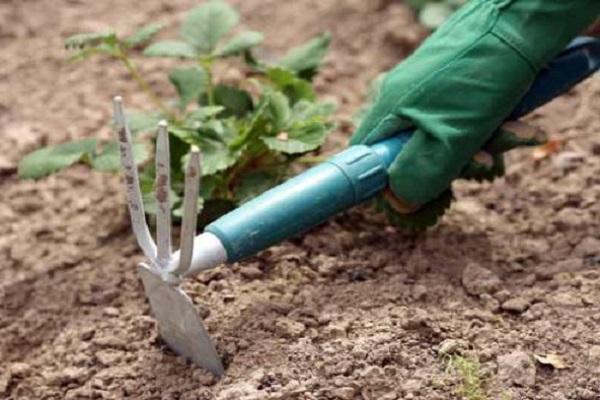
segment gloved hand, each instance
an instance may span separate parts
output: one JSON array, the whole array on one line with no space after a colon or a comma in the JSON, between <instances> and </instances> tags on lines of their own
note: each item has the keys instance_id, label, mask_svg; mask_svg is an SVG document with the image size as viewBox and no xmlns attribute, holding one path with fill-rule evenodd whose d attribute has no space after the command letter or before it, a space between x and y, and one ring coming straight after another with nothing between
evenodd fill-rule
<instances>
[{"instance_id":1,"label":"gloved hand","mask_svg":"<svg viewBox=\"0 0 600 400\"><path fill-rule=\"evenodd\" d=\"M600 13L600 0L470 0L416 50L414 54L388 73L375 102L351 140L351 144L372 144L410 127L416 128L415 133L390 167L390 190L386 196L397 211L425 213L425 219L436 221L437 217L426 213L436 213L450 202L449 184L464 171L468 176L472 171L472 165L465 169L474 156L489 140L526 92L541 68L556 55L579 33L592 23ZM492 156L492 174L503 172L501 160Z\"/></svg>"}]
</instances>

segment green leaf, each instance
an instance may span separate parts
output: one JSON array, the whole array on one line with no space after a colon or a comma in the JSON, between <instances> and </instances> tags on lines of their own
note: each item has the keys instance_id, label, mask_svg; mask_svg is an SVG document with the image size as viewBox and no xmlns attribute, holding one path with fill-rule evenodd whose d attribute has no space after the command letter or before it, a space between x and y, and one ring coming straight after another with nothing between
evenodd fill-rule
<instances>
[{"instance_id":1,"label":"green leaf","mask_svg":"<svg viewBox=\"0 0 600 400\"><path fill-rule=\"evenodd\" d=\"M283 92L286 96L290 98L290 102L293 104L301 100L307 100L314 101L316 97L311 85L310 82L300 78L292 71L279 67L275 67L267 69L266 74L270 81L274 84L276 88Z\"/></svg>"},{"instance_id":2,"label":"green leaf","mask_svg":"<svg viewBox=\"0 0 600 400\"><path fill-rule=\"evenodd\" d=\"M172 71L169 75L169 79L176 89L179 96L179 109L185 109L190 102L198 101L200 97L207 89L209 79L204 69L200 67L194 66L193 67L179 68Z\"/></svg>"},{"instance_id":3,"label":"green leaf","mask_svg":"<svg viewBox=\"0 0 600 400\"><path fill-rule=\"evenodd\" d=\"M214 117L218 115L226 109L222 106L203 106L187 114L185 119L184 124L188 125L200 121L204 121L209 118Z\"/></svg>"},{"instance_id":4,"label":"green leaf","mask_svg":"<svg viewBox=\"0 0 600 400\"><path fill-rule=\"evenodd\" d=\"M279 64L284 67L297 73L302 78L310 80L315 74L320 64L328 49L331 39L330 33L325 33L294 49L289 52L281 59Z\"/></svg>"},{"instance_id":5,"label":"green leaf","mask_svg":"<svg viewBox=\"0 0 600 400\"><path fill-rule=\"evenodd\" d=\"M185 58L196 58L198 55L194 47L187 43L181 41L167 40L168 41L163 41L152 44L144 50L144 55L152 57L162 57Z\"/></svg>"},{"instance_id":6,"label":"green leaf","mask_svg":"<svg viewBox=\"0 0 600 400\"><path fill-rule=\"evenodd\" d=\"M216 49L215 55L219 57L225 57L238 55L256 46L261 43L265 39L262 33L251 31L245 31L238 34L222 47Z\"/></svg>"},{"instance_id":7,"label":"green leaf","mask_svg":"<svg viewBox=\"0 0 600 400\"><path fill-rule=\"evenodd\" d=\"M419 20L421 24L431 29L436 29L446 21L454 11L453 7L447 3L428 3L423 7L419 13Z\"/></svg>"},{"instance_id":8,"label":"green leaf","mask_svg":"<svg viewBox=\"0 0 600 400\"><path fill-rule=\"evenodd\" d=\"M252 171L241 176L239 180L236 183L235 193L236 201L241 204L246 202L259 195L278 184L280 182L281 174L265 171Z\"/></svg>"},{"instance_id":9,"label":"green leaf","mask_svg":"<svg viewBox=\"0 0 600 400\"><path fill-rule=\"evenodd\" d=\"M143 26L130 36L125 39L124 42L125 45L130 48L139 46L145 44L151 40L165 27L164 23L156 22L158 23L151 23Z\"/></svg>"},{"instance_id":10,"label":"green leaf","mask_svg":"<svg viewBox=\"0 0 600 400\"><path fill-rule=\"evenodd\" d=\"M295 104L292 109L292 116L293 120L299 123L304 123L307 121L320 121L325 122L326 118L332 114L335 110L335 104L330 102L324 102L314 103L304 100Z\"/></svg>"},{"instance_id":11,"label":"green leaf","mask_svg":"<svg viewBox=\"0 0 600 400\"><path fill-rule=\"evenodd\" d=\"M237 160L237 153L233 153L225 143L219 141L203 140L198 143L202 153L202 176L211 175L224 170L235 164ZM187 160L190 155L185 155L182 161L183 165L187 165Z\"/></svg>"},{"instance_id":12,"label":"green leaf","mask_svg":"<svg viewBox=\"0 0 600 400\"><path fill-rule=\"evenodd\" d=\"M196 48L203 54L210 54L214 49L218 41L235 26L239 23L239 16L236 11L227 4L221 1L213 0L195 8L188 13L183 22L181 29L181 37Z\"/></svg>"},{"instance_id":13,"label":"green leaf","mask_svg":"<svg viewBox=\"0 0 600 400\"><path fill-rule=\"evenodd\" d=\"M78 34L68 37L65 41L65 48L70 49L82 49L88 47L92 47L97 46L103 43L111 45L115 44L117 40L115 33L111 31L107 32L100 32L84 33Z\"/></svg>"},{"instance_id":14,"label":"green leaf","mask_svg":"<svg viewBox=\"0 0 600 400\"><path fill-rule=\"evenodd\" d=\"M269 149L286 154L296 154L308 152L317 149L324 141L332 126L321 123L310 123L280 134L276 137L262 137L261 139Z\"/></svg>"},{"instance_id":15,"label":"green leaf","mask_svg":"<svg viewBox=\"0 0 600 400\"><path fill-rule=\"evenodd\" d=\"M219 85L214 88L214 100L216 105L224 106L227 115L234 115L241 118L254 109L252 98L249 93L245 91L232 86L223 85Z\"/></svg>"},{"instance_id":16,"label":"green leaf","mask_svg":"<svg viewBox=\"0 0 600 400\"><path fill-rule=\"evenodd\" d=\"M268 110L271 116L273 124L277 130L283 129L290 118L291 112L289 101L287 97L283 93L279 92L272 91L264 95L266 95L268 99Z\"/></svg>"},{"instance_id":17,"label":"green leaf","mask_svg":"<svg viewBox=\"0 0 600 400\"><path fill-rule=\"evenodd\" d=\"M92 138L87 138L40 149L28 154L20 161L18 169L19 177L27 179L37 179L67 167L87 157L91 157L95 150L96 144L96 139Z\"/></svg>"},{"instance_id":18,"label":"green leaf","mask_svg":"<svg viewBox=\"0 0 600 400\"><path fill-rule=\"evenodd\" d=\"M119 145L116 141L111 141L105 145L100 154L92 158L91 165L93 169L101 171L119 171L121 168ZM134 159L137 165L139 165L147 161L150 155L144 143L136 142L132 144Z\"/></svg>"},{"instance_id":19,"label":"green leaf","mask_svg":"<svg viewBox=\"0 0 600 400\"><path fill-rule=\"evenodd\" d=\"M163 119L162 114L154 112L149 112L133 111L126 113L126 118L130 129L133 134L144 132L155 129L160 120Z\"/></svg>"}]
</instances>

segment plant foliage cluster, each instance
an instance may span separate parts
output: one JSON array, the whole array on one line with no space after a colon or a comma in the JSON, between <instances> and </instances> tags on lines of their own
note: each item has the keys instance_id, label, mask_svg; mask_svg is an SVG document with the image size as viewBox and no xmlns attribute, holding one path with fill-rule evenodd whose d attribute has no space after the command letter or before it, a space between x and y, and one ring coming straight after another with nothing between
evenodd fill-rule
<instances>
[{"instance_id":1,"label":"plant foliage cluster","mask_svg":"<svg viewBox=\"0 0 600 400\"><path fill-rule=\"evenodd\" d=\"M323 34L288 52L277 62L269 63L258 59L252 51L264 41L262 33L238 28L240 15L232 8L220 0L212 0L191 10L184 18L177 39L154 41L165 24L153 23L144 26L130 36L122 37L113 32L82 33L67 38L65 47L75 51L72 60L84 60L95 55L103 55L121 63L146 94L154 109L150 112L135 112L127 115L134 138L135 160L143 167L139 178L148 212L153 213L154 166L147 148L147 136L141 133L152 132L161 119L168 120L173 192L173 215L180 215L184 163L192 145L200 147L203 158L203 182L201 191L202 219L207 222L280 182L287 176L291 163L306 153L318 149L334 126L329 119L334 105L317 101L311 82L327 51L330 40L329 34ZM27 178L38 178L82 161L98 171L117 171L120 166L117 142L112 141L101 146L96 139L88 138L41 149L26 156L19 165L20 176ZM144 57L166 57L180 60L180 64L167 75L177 94L177 99L166 101L159 96L141 74L132 58L141 52ZM220 63L235 62L234 58L242 60L240 70L242 78L233 84L219 82L215 77L215 69Z\"/></svg>"}]
</instances>

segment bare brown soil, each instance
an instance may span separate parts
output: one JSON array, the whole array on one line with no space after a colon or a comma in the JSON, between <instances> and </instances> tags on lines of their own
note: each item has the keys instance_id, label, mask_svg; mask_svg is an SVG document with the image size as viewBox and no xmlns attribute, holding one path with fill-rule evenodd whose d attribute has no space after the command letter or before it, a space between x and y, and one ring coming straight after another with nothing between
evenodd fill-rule
<instances>
[{"instance_id":1,"label":"bare brown soil","mask_svg":"<svg viewBox=\"0 0 600 400\"><path fill-rule=\"evenodd\" d=\"M512 156L507 176L491 184L457 183L458 200L439 226L418 237L401 235L366 208L354 210L300 238L286 242L249 261L204 274L185 284L227 364L227 374L221 381L176 357L161 342L134 269L141 256L131 236L119 177L92 172L80 166L36 182L18 181L14 168L19 157L40 145L77 137L109 137L110 97L121 92L130 107L145 108L145 98L115 64L95 60L84 65L67 65L61 38L76 32L113 27L125 33L157 17L173 24L197 2L149 0L144 2L69 0L6 0L0 3L0 266L0 398L13 399L460 399L461 378L437 352L458 349L479 363L488 399L600 399L600 250L600 81L598 76L529 118L565 142L561 152L536 162L527 149ZM341 126L328 148L341 148L352 130L351 117L361 103L369 80L407 55L426 34L414 21L411 12L400 1L320 0L236 0L248 26L267 32L267 55L277 53L321 31L330 29L334 38L332 54L318 81L319 92L341 104L337 116ZM170 90L162 78L170 63L159 60L142 65L160 91ZM557 354L567 367L560 370L533 360L533 355Z\"/></svg>"}]
</instances>

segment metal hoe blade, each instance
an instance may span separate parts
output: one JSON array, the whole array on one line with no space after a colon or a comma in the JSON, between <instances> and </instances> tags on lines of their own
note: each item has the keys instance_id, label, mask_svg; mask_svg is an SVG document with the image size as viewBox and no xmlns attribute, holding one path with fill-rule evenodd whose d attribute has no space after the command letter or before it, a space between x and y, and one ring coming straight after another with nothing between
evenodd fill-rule
<instances>
[{"instance_id":1,"label":"metal hoe blade","mask_svg":"<svg viewBox=\"0 0 600 400\"><path fill-rule=\"evenodd\" d=\"M157 245L153 240L146 222L138 176L132 150L131 135L125 116L121 97L114 97L114 115L119 140L121 160L124 169L127 198L133 230L137 240L149 262L139 264L138 270L154 316L158 322L160 334L172 350L184 357L220 376L224 374L222 363L191 300L179 287L181 278L190 267L193 252L197 215L197 203L201 174L199 149L192 148L185 176L184 211L181 235L181 256L178 264L174 267L169 267L172 256L171 242L170 189L170 170L168 129L166 121L162 121L158 124L156 146L156 182L155 189L157 209Z\"/></svg>"}]
</instances>

